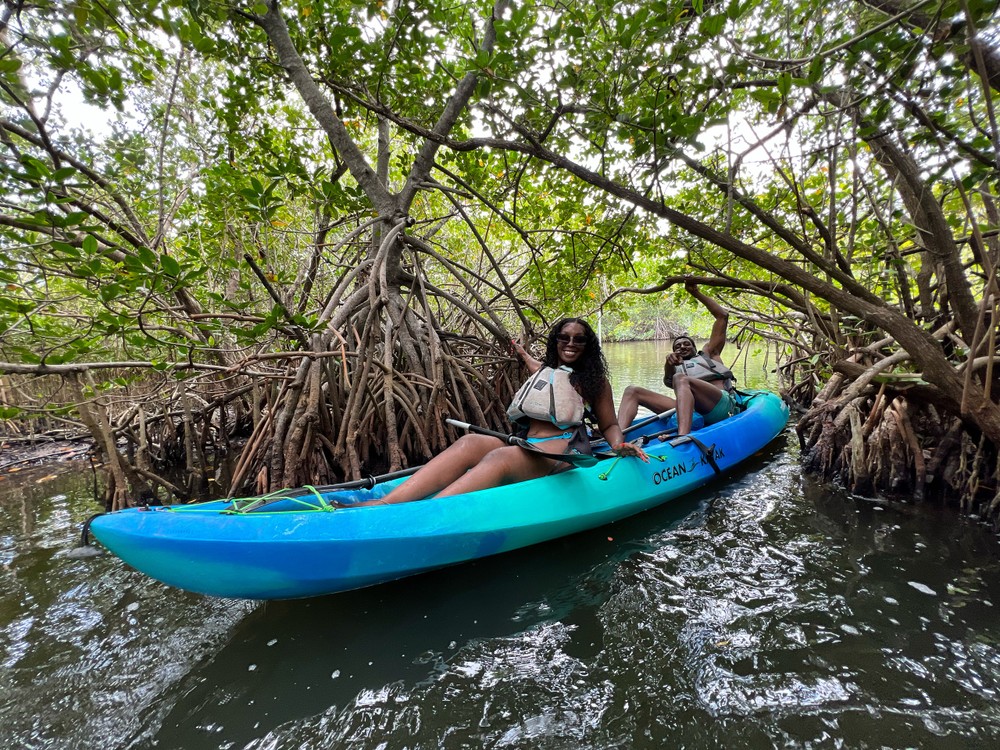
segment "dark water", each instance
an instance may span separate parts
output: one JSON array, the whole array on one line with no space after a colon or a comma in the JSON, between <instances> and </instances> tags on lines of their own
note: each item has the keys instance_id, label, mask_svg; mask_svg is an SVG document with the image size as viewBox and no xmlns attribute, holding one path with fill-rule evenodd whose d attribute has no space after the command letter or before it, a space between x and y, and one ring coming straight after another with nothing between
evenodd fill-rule
<instances>
[{"instance_id":1,"label":"dark water","mask_svg":"<svg viewBox=\"0 0 1000 750\"><path fill-rule=\"evenodd\" d=\"M993 748L1000 744L1000 556L995 533L949 512L858 499L801 477L791 430L741 471L689 498L614 525L537 547L360 592L302 601L257 603L211 599L166 588L131 571L113 557L73 557L81 522L96 509L87 471L33 472L0 480L0 739L7 748L425 748L826 748ZM641 358L632 346L610 350L616 369L659 370L658 351Z\"/></svg>"}]
</instances>

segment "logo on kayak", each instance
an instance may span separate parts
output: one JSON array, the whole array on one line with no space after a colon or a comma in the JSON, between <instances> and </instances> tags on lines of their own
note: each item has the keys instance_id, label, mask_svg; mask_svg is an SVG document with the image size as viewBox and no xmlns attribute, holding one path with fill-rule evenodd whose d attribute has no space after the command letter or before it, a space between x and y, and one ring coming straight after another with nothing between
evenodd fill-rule
<instances>
[{"instance_id":1,"label":"logo on kayak","mask_svg":"<svg viewBox=\"0 0 1000 750\"><path fill-rule=\"evenodd\" d=\"M665 468L653 474L653 481L654 485L658 485L677 477L693 471L700 466L709 465L708 459L704 456L699 459L692 460L688 462L681 462ZM724 452L721 448L713 447L713 458L717 461L725 456Z\"/></svg>"}]
</instances>

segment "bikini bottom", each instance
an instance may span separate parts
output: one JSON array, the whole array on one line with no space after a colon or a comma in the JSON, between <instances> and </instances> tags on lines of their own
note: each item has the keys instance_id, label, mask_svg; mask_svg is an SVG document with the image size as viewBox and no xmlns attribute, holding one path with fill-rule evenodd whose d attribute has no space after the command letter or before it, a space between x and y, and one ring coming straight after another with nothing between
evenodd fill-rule
<instances>
[{"instance_id":1,"label":"bikini bottom","mask_svg":"<svg viewBox=\"0 0 1000 750\"><path fill-rule=\"evenodd\" d=\"M590 455L592 452L590 444L590 436L585 426L582 424L567 429L560 434L543 437L528 437L524 439L530 444L535 444L542 443L554 440L569 440L563 452L568 453L583 454Z\"/></svg>"},{"instance_id":2,"label":"bikini bottom","mask_svg":"<svg viewBox=\"0 0 1000 750\"><path fill-rule=\"evenodd\" d=\"M525 438L526 442L533 444L541 443L556 440L566 440L570 439L575 435L575 431L566 431L566 432L556 435L544 437L531 437Z\"/></svg>"}]
</instances>

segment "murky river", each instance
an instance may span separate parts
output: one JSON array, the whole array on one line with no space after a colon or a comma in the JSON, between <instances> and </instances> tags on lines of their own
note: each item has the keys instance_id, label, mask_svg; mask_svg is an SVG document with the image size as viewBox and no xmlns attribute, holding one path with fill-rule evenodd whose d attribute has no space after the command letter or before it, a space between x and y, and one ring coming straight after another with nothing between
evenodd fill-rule
<instances>
[{"instance_id":1,"label":"murky river","mask_svg":"<svg viewBox=\"0 0 1000 750\"><path fill-rule=\"evenodd\" d=\"M792 430L738 472L686 499L617 524L540 546L368 590L304 601L260 603L210 599L164 587L107 556L79 557L73 552L83 520L97 509L88 470L61 466L6 476L0 484L0 740L4 748L332 748L383 749L491 748L601 750L612 748L994 748L1000 744L1000 546L991 530L942 510L882 504L820 485L801 475ZM656 388L664 349L651 344L608 347L619 390L631 379ZM752 386L767 374L750 369L740 380Z\"/></svg>"}]
</instances>

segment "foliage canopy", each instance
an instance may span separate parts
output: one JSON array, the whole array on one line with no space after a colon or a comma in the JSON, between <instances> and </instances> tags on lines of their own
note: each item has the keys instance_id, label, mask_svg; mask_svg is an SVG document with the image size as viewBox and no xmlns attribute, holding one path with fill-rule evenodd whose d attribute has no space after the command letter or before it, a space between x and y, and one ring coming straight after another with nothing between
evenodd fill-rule
<instances>
[{"instance_id":1,"label":"foliage canopy","mask_svg":"<svg viewBox=\"0 0 1000 750\"><path fill-rule=\"evenodd\" d=\"M0 373L62 373L135 443L151 444L126 407L138 398L168 434L223 434L239 423L254 435L235 470L237 481L265 487L358 474L370 461L396 467L431 454L450 440L439 419L452 411L500 425L499 402L518 378L504 345L512 335L531 338L549 318L627 305L626 287L660 293L692 273L717 290L753 331L785 343L797 360L828 367L870 345L876 358L904 352L897 365L914 371L966 425L1000 444L993 372L1000 146L994 102L1000 82L997 4L988 0L870 0L852 3L685 0L472 3L237 0L41 0L30 5L6 1L0 19L0 183ZM107 136L89 133L61 110L72 91L113 117Z\"/></svg>"}]
</instances>

